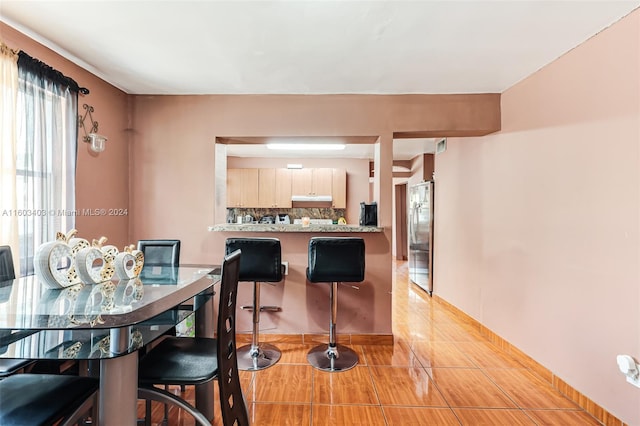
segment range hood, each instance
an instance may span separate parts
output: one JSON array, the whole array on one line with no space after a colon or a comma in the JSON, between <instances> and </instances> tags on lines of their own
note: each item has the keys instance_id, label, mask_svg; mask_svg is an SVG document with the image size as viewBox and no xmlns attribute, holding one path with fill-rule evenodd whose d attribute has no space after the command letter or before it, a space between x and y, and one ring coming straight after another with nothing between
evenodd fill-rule
<instances>
[{"instance_id":1,"label":"range hood","mask_svg":"<svg viewBox=\"0 0 640 426\"><path fill-rule=\"evenodd\" d=\"M292 199L291 197L292 202L331 202L332 200L332 196L330 195L292 195Z\"/></svg>"}]
</instances>

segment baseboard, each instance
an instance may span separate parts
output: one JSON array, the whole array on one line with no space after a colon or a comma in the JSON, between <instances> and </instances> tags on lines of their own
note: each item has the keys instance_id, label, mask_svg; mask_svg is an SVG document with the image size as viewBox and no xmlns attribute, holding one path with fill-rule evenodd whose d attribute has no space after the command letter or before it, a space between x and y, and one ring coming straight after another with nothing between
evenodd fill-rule
<instances>
[{"instance_id":1,"label":"baseboard","mask_svg":"<svg viewBox=\"0 0 640 426\"><path fill-rule=\"evenodd\" d=\"M298 334L274 334L260 333L260 342L277 343L304 344L315 344L328 343L328 334L314 334L310 333ZM338 343L348 345L393 345L394 339L393 334L338 334L337 339ZM238 343L250 343L253 336L249 333L240 333L235 335Z\"/></svg>"},{"instance_id":2,"label":"baseboard","mask_svg":"<svg viewBox=\"0 0 640 426\"><path fill-rule=\"evenodd\" d=\"M538 374L541 378L549 383L560 392L598 420L605 425L610 426L629 426L607 411L602 407L574 388L557 376L550 370L545 367L503 338L455 306L438 296L434 294L433 300L448 310L457 317L469 324L478 328L481 334L485 336L490 342L504 350L518 357L529 368Z\"/></svg>"}]
</instances>

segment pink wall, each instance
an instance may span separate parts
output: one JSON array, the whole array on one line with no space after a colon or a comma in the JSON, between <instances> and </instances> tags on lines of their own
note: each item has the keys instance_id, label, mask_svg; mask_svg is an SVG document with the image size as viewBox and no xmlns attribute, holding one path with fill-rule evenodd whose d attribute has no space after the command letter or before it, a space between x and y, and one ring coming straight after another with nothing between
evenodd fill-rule
<instances>
[{"instance_id":1,"label":"pink wall","mask_svg":"<svg viewBox=\"0 0 640 426\"><path fill-rule=\"evenodd\" d=\"M499 129L499 96L488 95L436 96L355 96L343 95L311 96L135 96L133 104L133 121L131 171L131 226L133 238L177 238L182 240L181 261L189 263L220 263L224 252L224 241L231 233L208 232L207 227L215 223L218 214L215 188L215 137L326 136L377 136L375 199L379 205L379 225L385 228L383 233L367 236L367 284L360 294L363 298L355 313L360 320L338 326L353 333L391 333L391 298L392 154L393 132L435 128L484 134ZM294 236L278 234L286 248L282 250L289 257L291 273L283 289L272 287L265 288L265 298L276 297L281 290L287 313L279 319L306 318L310 321L295 321L293 329L284 322L268 331L272 333L311 333L326 330L326 297L308 291L304 274L307 247L299 241L308 242L309 234ZM250 298L251 287L244 286L240 288L239 301L243 303ZM249 329L249 319L239 316L239 330ZM323 315L322 328L312 319ZM348 304L350 290L346 290L344 299Z\"/></svg>"},{"instance_id":2,"label":"pink wall","mask_svg":"<svg viewBox=\"0 0 640 426\"><path fill-rule=\"evenodd\" d=\"M411 159L411 171L412 175L409 179L409 186L417 184L432 179L432 175L434 170L434 154L422 154L418 155Z\"/></svg>"},{"instance_id":3,"label":"pink wall","mask_svg":"<svg viewBox=\"0 0 640 426\"><path fill-rule=\"evenodd\" d=\"M79 97L78 104L79 113L84 113L83 104L88 104L94 107L93 119L99 122L99 133L106 135L108 139L106 150L99 154L92 153L86 144L81 141L83 134L80 128L76 182L76 208L81 209L129 209L129 181L128 170L129 166L128 115L128 100L126 94L47 48L0 22L0 36L7 45L16 50L23 50L31 56L44 62L72 78L82 87L87 87L90 91L89 95ZM122 246L129 243L129 215L123 216L89 216L76 218L76 227L79 231L79 236L90 239L106 236L111 244Z\"/></svg>"},{"instance_id":4,"label":"pink wall","mask_svg":"<svg viewBox=\"0 0 640 426\"><path fill-rule=\"evenodd\" d=\"M502 94L502 131L493 135L469 139L449 138L447 151L437 156L435 279L434 291L534 358L563 380L629 424L640 425L640 390L626 383L616 364L616 354L628 354L640 361L640 276L639 272L640 164L640 37L640 12L630 15Z\"/></svg>"},{"instance_id":5,"label":"pink wall","mask_svg":"<svg viewBox=\"0 0 640 426\"><path fill-rule=\"evenodd\" d=\"M286 168L288 163L301 164L306 168L340 168L346 170L347 178L347 206L345 218L349 224L357 224L359 220L360 202L369 200L369 159L349 159L333 158L329 159L319 158L258 158L236 157L228 157L227 164L229 168Z\"/></svg>"},{"instance_id":6,"label":"pink wall","mask_svg":"<svg viewBox=\"0 0 640 426\"><path fill-rule=\"evenodd\" d=\"M220 242L206 231L216 216L215 207L215 137L318 136L380 136L380 156L376 197L379 204L379 221L382 226L391 227L391 146L393 131L413 131L433 128L467 133L484 134L499 129L499 96L494 94L475 95L421 95L375 96L339 95L315 96L284 95L262 96L133 96L130 177L131 235L132 239L168 237L179 238L186 242L182 254L186 262L205 262L219 259L222 253ZM390 276L391 261L386 267Z\"/></svg>"}]
</instances>

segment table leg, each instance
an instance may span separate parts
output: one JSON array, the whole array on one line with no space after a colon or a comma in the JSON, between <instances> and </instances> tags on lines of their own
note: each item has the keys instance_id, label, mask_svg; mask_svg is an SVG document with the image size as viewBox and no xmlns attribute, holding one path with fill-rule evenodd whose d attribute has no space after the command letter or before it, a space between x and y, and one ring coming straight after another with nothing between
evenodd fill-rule
<instances>
[{"instance_id":1,"label":"table leg","mask_svg":"<svg viewBox=\"0 0 640 426\"><path fill-rule=\"evenodd\" d=\"M119 357L104 359L100 361L99 421L100 426L127 425L137 425L137 399L138 377L138 352L133 352Z\"/></svg>"},{"instance_id":2,"label":"table leg","mask_svg":"<svg viewBox=\"0 0 640 426\"><path fill-rule=\"evenodd\" d=\"M214 306L212 292L209 296L199 295L194 298L195 320L195 336L213 338L214 336ZM212 422L214 417L215 381L210 381L207 383L195 386L195 404L197 409L208 419Z\"/></svg>"}]
</instances>

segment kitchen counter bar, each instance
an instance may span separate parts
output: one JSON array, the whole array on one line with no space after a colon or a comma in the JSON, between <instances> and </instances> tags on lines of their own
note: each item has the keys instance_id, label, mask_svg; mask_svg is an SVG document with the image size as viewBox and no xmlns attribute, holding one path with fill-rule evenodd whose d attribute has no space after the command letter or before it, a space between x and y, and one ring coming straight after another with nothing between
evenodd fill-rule
<instances>
[{"instance_id":1,"label":"kitchen counter bar","mask_svg":"<svg viewBox=\"0 0 640 426\"><path fill-rule=\"evenodd\" d=\"M321 335L328 336L331 305L329 304L329 284L314 284L307 281L308 254L309 242L312 237L359 237L365 241L365 280L356 286L346 285L340 286L339 295L340 305L337 330L340 339L354 338L361 342L392 341L391 312L391 262L389 256L389 229L384 227L328 224L311 224L307 227L297 224L222 224L209 227L212 243L223 249L227 238L277 238L281 243L282 262L287 265L282 283L261 286L260 304L281 307L280 312L264 312L260 317L261 336L266 339L286 339L281 341L292 341L293 336L307 336L314 341ZM253 304L253 285L239 285L237 302L239 306ZM238 310L236 330L251 330L253 317L251 312Z\"/></svg>"},{"instance_id":2,"label":"kitchen counter bar","mask_svg":"<svg viewBox=\"0 0 640 426\"><path fill-rule=\"evenodd\" d=\"M284 233L376 233L383 232L383 228L372 226L344 225L330 224L312 224L308 226L304 226L296 224L220 224L208 227L208 230L212 232L263 232L267 233L271 232Z\"/></svg>"}]
</instances>

